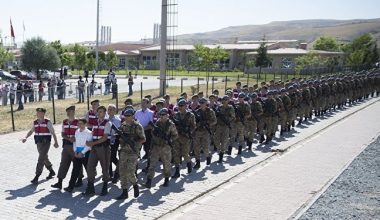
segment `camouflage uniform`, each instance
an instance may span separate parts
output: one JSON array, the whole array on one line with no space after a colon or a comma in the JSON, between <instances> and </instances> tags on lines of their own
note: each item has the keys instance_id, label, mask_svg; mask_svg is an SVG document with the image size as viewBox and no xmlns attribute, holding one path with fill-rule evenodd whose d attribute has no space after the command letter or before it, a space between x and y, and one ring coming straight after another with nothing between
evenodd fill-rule
<instances>
[{"instance_id":1,"label":"camouflage uniform","mask_svg":"<svg viewBox=\"0 0 380 220\"><path fill-rule=\"evenodd\" d=\"M260 127L259 129L259 124L262 124L260 119L262 116L263 110L261 102L257 100L255 100L250 104L251 108L251 116L247 121L248 139L247 144L249 149L250 148L253 140L256 133L259 132L260 135L263 135L263 127Z\"/></svg>"},{"instance_id":2,"label":"camouflage uniform","mask_svg":"<svg viewBox=\"0 0 380 220\"><path fill-rule=\"evenodd\" d=\"M230 124L234 119L235 121L235 113L234 108L230 105L225 106L221 105L223 106L218 107L216 114L217 120L217 122L215 134L215 144L219 153L220 154L224 154L225 148L228 143L230 128ZM222 119L224 115L225 121L226 119L227 125Z\"/></svg>"},{"instance_id":3,"label":"camouflage uniform","mask_svg":"<svg viewBox=\"0 0 380 220\"><path fill-rule=\"evenodd\" d=\"M273 116L277 110L277 103L275 99L273 98L267 98L264 103L264 109L263 116L265 127L265 133L267 138L266 140L267 144L272 138L272 134L274 134L273 125Z\"/></svg>"},{"instance_id":4,"label":"camouflage uniform","mask_svg":"<svg viewBox=\"0 0 380 220\"><path fill-rule=\"evenodd\" d=\"M282 94L280 98L281 98L283 105L284 111L281 113L280 114L280 118L283 118L283 120L281 120L281 131L288 131L290 130L289 117L291 106L291 100L287 94L285 93L283 94ZM283 116L281 116L282 113Z\"/></svg>"},{"instance_id":5,"label":"camouflage uniform","mask_svg":"<svg viewBox=\"0 0 380 220\"><path fill-rule=\"evenodd\" d=\"M239 152L240 154L242 148L245 144L244 140L245 130L246 122L245 124L246 116L249 116L251 112L249 104L246 102L240 103L240 102L236 104L234 109L235 113L234 127L231 129L230 134L232 133L232 135L230 135L230 140L229 144L228 153L230 156L232 149L232 148L235 142L235 137L237 137L237 141L239 148Z\"/></svg>"},{"instance_id":6,"label":"camouflage uniform","mask_svg":"<svg viewBox=\"0 0 380 220\"><path fill-rule=\"evenodd\" d=\"M143 127L137 121L133 121L132 124L128 124L125 122L123 122L120 128L121 132L126 135L128 139L130 139L133 144L134 141L135 145L131 146L125 142L123 138L120 138L120 145L119 150L120 156L118 169L120 174L120 180L122 189L128 189L128 183L131 183L133 185L137 184L137 181L135 173L141 147L140 141L145 140L145 136Z\"/></svg>"}]
</instances>

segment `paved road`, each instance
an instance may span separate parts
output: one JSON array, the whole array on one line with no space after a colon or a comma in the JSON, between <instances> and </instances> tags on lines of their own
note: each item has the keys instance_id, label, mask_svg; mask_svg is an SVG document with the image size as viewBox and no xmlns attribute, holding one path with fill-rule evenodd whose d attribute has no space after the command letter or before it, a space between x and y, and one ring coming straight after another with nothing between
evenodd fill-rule
<instances>
[{"instance_id":1,"label":"paved road","mask_svg":"<svg viewBox=\"0 0 380 220\"><path fill-rule=\"evenodd\" d=\"M285 155L297 155L291 151L280 158L280 153L272 152L270 148L287 147L298 145L304 140L344 117L380 99L376 98L346 110L333 113L334 117L326 117L320 120L314 120L304 126L297 127L294 132L283 138L281 143L276 142L269 146L260 145L256 142L254 152L244 152L242 156L237 156L235 148L232 156L225 158L226 162L222 166L216 163L217 157L215 153L210 167L205 167L203 160L201 169L189 175L182 169L180 178L176 180L171 180L169 188L159 187L163 182L161 173L159 172L153 182L154 187L149 190L142 188L141 195L138 199L131 198L125 201L117 201L112 199L120 194L119 185L111 187L110 194L105 197L82 198L80 194L84 187L71 194L61 191L54 190L49 186L57 180L44 181L43 179L37 187L29 184L34 175L35 163L37 156L36 148L31 139L22 145L19 139L24 136L26 132L17 132L0 136L0 161L3 166L0 170L0 209L1 218L8 219L20 218L39 219L73 219L77 218L122 219L129 217L133 219L153 219L164 215L172 211L183 213L178 206L190 207L191 213L200 213L188 205L215 189L232 189L236 187L225 183L238 182L243 184L244 180L230 180L241 174L248 174L247 170L269 161L267 165L274 164L286 159ZM266 182L258 185L248 185L245 190L255 189L262 190L260 196L260 202L266 198L285 202L277 206L268 206L272 212L282 205L287 206L289 198L289 205L294 205L290 210L299 208L302 203L291 203L293 197L280 198L272 195L266 186L274 183L287 184L286 170L283 170L284 174L272 179L268 177ZM347 121L343 126L351 128L349 122L358 123L356 117L361 116L370 131L362 130L365 134L359 133L356 141L363 143L370 140L366 134L371 134L375 131L379 131L377 120L370 120L362 115L379 111L380 106L378 102L367 109L353 115L348 119L341 122ZM359 149L355 148L342 153L337 156L336 148L329 149L327 142L323 149L328 151L322 153L330 158L351 157L354 153L358 154L363 147ZM220 208L238 200L232 195L227 200L212 207L203 213L205 217L220 213ZM57 170L59 162L61 149L51 149L48 155ZM307 157L308 161L315 160L317 148L304 146L295 148L294 152L301 151L310 152L314 157ZM259 209L253 208L260 204L252 200L252 206L245 210L246 215L256 215ZM302 199L309 198L311 191L304 191L305 195L299 192ZM139 183L145 182L145 175L139 172ZM98 193L101 188L101 182L95 187ZM345 162L339 160L339 166L344 166ZM336 173L328 171L325 176L332 175ZM41 177L48 175L46 169ZM255 179L261 176L259 171L255 170L258 174ZM322 168L323 164L318 164L317 168ZM56 126L58 134L60 131L59 126ZM225 191L221 191L221 195L225 195ZM300 172L308 169L304 167ZM273 169L273 173L280 173ZM67 185L67 178L63 185ZM338 136L343 139L347 136ZM251 195L249 199L256 198ZM348 145L346 149L352 149ZM99 168L98 173L102 173ZM222 209L227 211L232 209ZM213 216L215 219L218 215Z\"/></svg>"}]
</instances>

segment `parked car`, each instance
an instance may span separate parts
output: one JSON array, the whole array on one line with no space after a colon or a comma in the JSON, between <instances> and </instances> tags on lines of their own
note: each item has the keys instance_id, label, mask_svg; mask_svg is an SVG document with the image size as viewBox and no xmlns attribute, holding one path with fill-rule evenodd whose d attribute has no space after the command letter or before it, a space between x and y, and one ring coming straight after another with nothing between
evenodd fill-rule
<instances>
[{"instance_id":1,"label":"parked car","mask_svg":"<svg viewBox=\"0 0 380 220\"><path fill-rule=\"evenodd\" d=\"M3 80L16 80L17 78L17 77L11 74L10 73L0 69L0 78Z\"/></svg>"},{"instance_id":2,"label":"parked car","mask_svg":"<svg viewBox=\"0 0 380 220\"><path fill-rule=\"evenodd\" d=\"M24 80L32 80L36 79L36 78L33 73L31 73L24 71L18 70L14 70L9 73L17 77L17 79Z\"/></svg>"},{"instance_id":3,"label":"parked car","mask_svg":"<svg viewBox=\"0 0 380 220\"><path fill-rule=\"evenodd\" d=\"M53 72L46 70L42 70L41 73L41 79L50 79L54 77L55 76L54 72Z\"/></svg>"}]
</instances>

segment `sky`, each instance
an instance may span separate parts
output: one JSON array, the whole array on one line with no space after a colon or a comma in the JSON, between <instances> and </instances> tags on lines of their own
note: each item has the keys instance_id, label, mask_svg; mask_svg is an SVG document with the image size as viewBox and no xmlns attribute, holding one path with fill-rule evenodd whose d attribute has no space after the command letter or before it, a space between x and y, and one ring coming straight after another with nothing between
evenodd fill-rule
<instances>
[{"instance_id":1,"label":"sky","mask_svg":"<svg viewBox=\"0 0 380 220\"><path fill-rule=\"evenodd\" d=\"M176 0L178 4L178 22L177 34L194 33L212 31L231 26L254 24L264 24L274 21L280 21L310 19L359 19L380 18L379 0L253 0ZM96 0L0 0L0 28L1 36L9 41L10 31L10 19L12 20L17 42L39 36L48 41L60 40L64 43L72 43L86 41L92 41L96 39ZM100 25L112 26L112 42L139 40L145 38L153 38L153 23L160 23L161 0L100 0ZM168 0L168 2L174 2L175 0ZM25 26L25 32L23 28L23 22Z\"/></svg>"}]
</instances>

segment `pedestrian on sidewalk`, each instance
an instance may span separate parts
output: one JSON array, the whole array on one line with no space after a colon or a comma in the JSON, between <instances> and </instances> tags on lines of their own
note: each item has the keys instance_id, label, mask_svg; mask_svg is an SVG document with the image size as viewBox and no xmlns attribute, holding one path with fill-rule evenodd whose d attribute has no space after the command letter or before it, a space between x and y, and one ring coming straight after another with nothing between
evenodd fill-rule
<instances>
[{"instance_id":1,"label":"pedestrian on sidewalk","mask_svg":"<svg viewBox=\"0 0 380 220\"><path fill-rule=\"evenodd\" d=\"M31 136L34 132L34 139L39 155L36 170L35 176L31 183L38 184L38 178L42 173L44 165L49 171L49 175L45 178L48 180L52 178L56 175L53 169L50 160L49 162L48 153L50 148L51 140L52 135L55 143L53 147L57 148L59 147L56 134L55 133L54 128L50 120L45 117L46 109L42 108L36 108L37 115L37 119L33 121L32 126L30 130L22 141L24 144L30 135Z\"/></svg>"},{"instance_id":2,"label":"pedestrian on sidewalk","mask_svg":"<svg viewBox=\"0 0 380 220\"><path fill-rule=\"evenodd\" d=\"M78 93L79 97L78 97L79 99L78 103L84 103L84 97L85 83L82 78L82 76L79 76L78 85Z\"/></svg>"},{"instance_id":3,"label":"pedestrian on sidewalk","mask_svg":"<svg viewBox=\"0 0 380 220\"><path fill-rule=\"evenodd\" d=\"M22 100L23 90L23 86L21 82L19 80L17 86L16 91L17 89L16 96L18 104L19 105L17 110L23 110L24 108L24 106Z\"/></svg>"},{"instance_id":4,"label":"pedestrian on sidewalk","mask_svg":"<svg viewBox=\"0 0 380 220\"><path fill-rule=\"evenodd\" d=\"M129 72L128 81L129 91L128 96L132 96L133 94L133 90L132 88L134 83L133 81L133 77L131 72Z\"/></svg>"},{"instance_id":5,"label":"pedestrian on sidewalk","mask_svg":"<svg viewBox=\"0 0 380 220\"><path fill-rule=\"evenodd\" d=\"M46 88L46 87L42 80L40 80L40 82L38 86L38 97L39 95L38 101L41 102L44 95L44 88Z\"/></svg>"},{"instance_id":6,"label":"pedestrian on sidewalk","mask_svg":"<svg viewBox=\"0 0 380 220\"><path fill-rule=\"evenodd\" d=\"M17 90L16 86L14 82L12 82L10 87L10 91L9 95L10 103L11 105L15 104L16 94L16 90Z\"/></svg>"},{"instance_id":7,"label":"pedestrian on sidewalk","mask_svg":"<svg viewBox=\"0 0 380 220\"><path fill-rule=\"evenodd\" d=\"M2 105L5 106L7 105L8 101L8 96L9 90L10 92L9 85L7 84L5 84L1 90L2 100Z\"/></svg>"}]
</instances>

